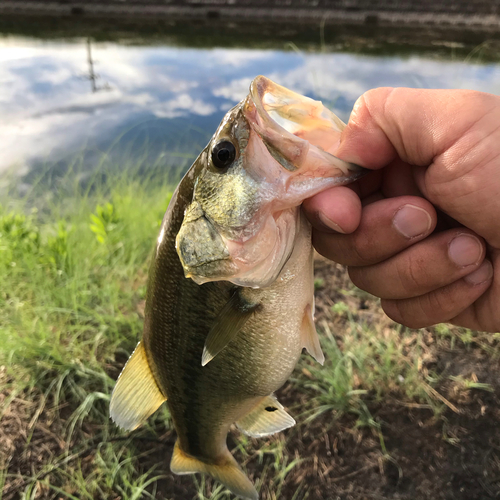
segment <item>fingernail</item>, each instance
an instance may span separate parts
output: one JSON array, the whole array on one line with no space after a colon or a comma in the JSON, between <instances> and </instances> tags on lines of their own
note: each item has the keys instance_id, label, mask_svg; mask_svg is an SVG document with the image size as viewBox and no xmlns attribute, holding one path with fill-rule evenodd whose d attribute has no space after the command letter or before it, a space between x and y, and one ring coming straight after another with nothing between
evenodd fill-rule
<instances>
[{"instance_id":1,"label":"fingernail","mask_svg":"<svg viewBox=\"0 0 500 500\"><path fill-rule=\"evenodd\" d=\"M493 266L489 260L485 260L480 267L468 275L464 277L465 281L472 285L478 285L484 283L488 281L492 278L493 274Z\"/></svg>"},{"instance_id":2,"label":"fingernail","mask_svg":"<svg viewBox=\"0 0 500 500\"><path fill-rule=\"evenodd\" d=\"M342 154L341 152L342 157L340 159L346 162L356 164L354 165L362 166L363 161L359 156L354 153Z\"/></svg>"},{"instance_id":3,"label":"fingernail","mask_svg":"<svg viewBox=\"0 0 500 500\"><path fill-rule=\"evenodd\" d=\"M319 211L318 216L318 217L323 224L328 227L339 233L345 234L345 231L341 229L339 225L334 222L329 218L325 215Z\"/></svg>"},{"instance_id":4,"label":"fingernail","mask_svg":"<svg viewBox=\"0 0 500 500\"><path fill-rule=\"evenodd\" d=\"M432 225L432 219L429 213L422 208L409 204L407 204L399 209L394 216L393 220L393 224L397 231L405 237L408 238L414 238L426 234L430 229Z\"/></svg>"},{"instance_id":5,"label":"fingernail","mask_svg":"<svg viewBox=\"0 0 500 500\"><path fill-rule=\"evenodd\" d=\"M461 267L477 264L482 255L483 250L480 242L478 238L469 234L462 234L455 237L451 242L449 246L449 257L455 264Z\"/></svg>"}]
</instances>

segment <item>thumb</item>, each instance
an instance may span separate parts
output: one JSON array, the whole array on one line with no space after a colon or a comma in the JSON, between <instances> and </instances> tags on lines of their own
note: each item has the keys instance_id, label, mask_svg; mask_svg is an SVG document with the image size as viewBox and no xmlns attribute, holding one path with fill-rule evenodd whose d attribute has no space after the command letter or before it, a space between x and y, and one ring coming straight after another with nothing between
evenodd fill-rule
<instances>
[{"instance_id":1,"label":"thumb","mask_svg":"<svg viewBox=\"0 0 500 500\"><path fill-rule=\"evenodd\" d=\"M370 168L381 168L398 156L406 162L413 165L428 166L469 128L478 115L478 105L486 106L485 97L495 99L496 96L468 90L435 90L400 88L377 88L367 92L358 99L354 107L348 124L341 136L341 142L336 154L339 158Z\"/></svg>"}]
</instances>

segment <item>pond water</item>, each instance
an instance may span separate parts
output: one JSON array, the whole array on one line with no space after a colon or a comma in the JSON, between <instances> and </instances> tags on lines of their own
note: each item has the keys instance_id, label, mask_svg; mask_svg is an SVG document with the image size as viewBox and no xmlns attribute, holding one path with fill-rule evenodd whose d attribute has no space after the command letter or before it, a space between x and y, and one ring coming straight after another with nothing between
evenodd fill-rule
<instances>
[{"instance_id":1,"label":"pond water","mask_svg":"<svg viewBox=\"0 0 500 500\"><path fill-rule=\"evenodd\" d=\"M477 63L477 59L454 55L453 46L445 50L446 57L437 57L432 52L397 55L351 53L341 46L327 47L283 43L277 48L224 48L205 44L204 48L191 48L142 36L140 42L124 38L118 41L92 41L86 38L39 39L9 34L0 37L0 175L7 173L24 176L55 165L62 169L75 162L86 170L110 160L118 168L132 168L136 164L186 167L207 142L225 112L245 96L252 77L262 74L296 91L322 100L346 121L357 97L370 88L381 86L404 86L426 88L467 88L500 94L500 62Z\"/></svg>"}]
</instances>

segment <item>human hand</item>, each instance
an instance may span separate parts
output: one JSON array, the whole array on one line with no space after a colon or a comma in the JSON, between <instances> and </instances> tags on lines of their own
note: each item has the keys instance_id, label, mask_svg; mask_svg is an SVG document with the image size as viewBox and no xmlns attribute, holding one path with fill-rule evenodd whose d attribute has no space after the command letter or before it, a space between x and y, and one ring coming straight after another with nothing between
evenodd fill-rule
<instances>
[{"instance_id":1,"label":"human hand","mask_svg":"<svg viewBox=\"0 0 500 500\"><path fill-rule=\"evenodd\" d=\"M381 298L384 311L394 320L415 329L444 321L482 331L500 331L500 97L473 91L424 90L380 88L367 92L357 101L336 155L375 171L349 187L337 187L319 194L303 203L313 227L313 244L321 254L348 267L350 277L357 286Z\"/></svg>"}]
</instances>

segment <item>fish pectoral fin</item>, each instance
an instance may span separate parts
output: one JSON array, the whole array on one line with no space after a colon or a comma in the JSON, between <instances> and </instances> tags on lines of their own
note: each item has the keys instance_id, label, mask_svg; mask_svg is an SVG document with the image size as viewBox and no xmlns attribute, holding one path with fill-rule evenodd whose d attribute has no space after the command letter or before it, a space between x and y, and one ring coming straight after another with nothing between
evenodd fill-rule
<instances>
[{"instance_id":1,"label":"fish pectoral fin","mask_svg":"<svg viewBox=\"0 0 500 500\"><path fill-rule=\"evenodd\" d=\"M179 475L197 473L207 473L220 482L234 494L242 498L250 500L258 500L258 494L251 482L245 474L229 451L226 449L224 455L214 463L210 463L202 461L183 452L180 447L178 441L175 444L170 466L172 472Z\"/></svg>"},{"instance_id":2,"label":"fish pectoral fin","mask_svg":"<svg viewBox=\"0 0 500 500\"><path fill-rule=\"evenodd\" d=\"M201 362L203 367L209 362L232 341L239 332L255 310L259 307L260 303L253 303L246 300L241 295L239 290L236 290L217 316L211 329L206 339Z\"/></svg>"},{"instance_id":3,"label":"fish pectoral fin","mask_svg":"<svg viewBox=\"0 0 500 500\"><path fill-rule=\"evenodd\" d=\"M252 410L243 418L236 422L237 427L246 434L252 437L261 437L273 434L293 426L296 422L284 409L283 407L274 396L270 395L261 400L256 407Z\"/></svg>"},{"instance_id":4,"label":"fish pectoral fin","mask_svg":"<svg viewBox=\"0 0 500 500\"><path fill-rule=\"evenodd\" d=\"M143 344L139 343L123 369L116 383L111 397L110 406L110 416L117 425L127 430L132 430L144 423L151 414L155 412L162 403L166 401L166 397L161 393L150 369Z\"/></svg>"},{"instance_id":5,"label":"fish pectoral fin","mask_svg":"<svg viewBox=\"0 0 500 500\"><path fill-rule=\"evenodd\" d=\"M307 305L304 311L301 327L301 337L303 345L311 356L322 365L324 364L325 358L321 348L313 317L311 305Z\"/></svg>"}]
</instances>

